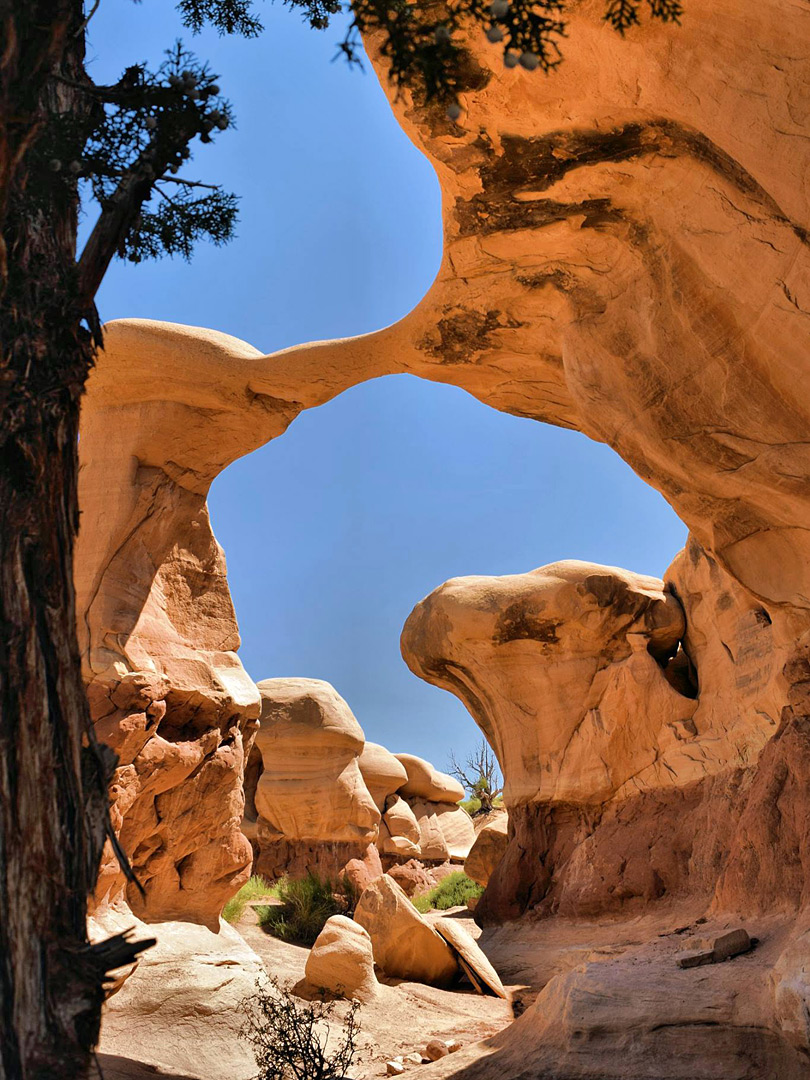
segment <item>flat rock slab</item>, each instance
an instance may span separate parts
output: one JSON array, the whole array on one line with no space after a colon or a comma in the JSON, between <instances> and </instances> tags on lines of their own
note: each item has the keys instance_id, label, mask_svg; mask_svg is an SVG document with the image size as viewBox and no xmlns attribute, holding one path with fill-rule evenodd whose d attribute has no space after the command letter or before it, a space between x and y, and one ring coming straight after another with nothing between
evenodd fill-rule
<instances>
[{"instance_id":1,"label":"flat rock slab","mask_svg":"<svg viewBox=\"0 0 810 1080\"><path fill-rule=\"evenodd\" d=\"M508 1001L508 995L497 973L484 953L469 932L452 919L438 918L433 923L433 928L458 955L463 970L479 993L491 993Z\"/></svg>"},{"instance_id":2,"label":"flat rock slab","mask_svg":"<svg viewBox=\"0 0 810 1080\"><path fill-rule=\"evenodd\" d=\"M718 936L704 948L683 953L678 956L676 961L678 966L685 969L722 962L736 956L749 951L753 946L752 940L745 929L739 928Z\"/></svg>"}]
</instances>

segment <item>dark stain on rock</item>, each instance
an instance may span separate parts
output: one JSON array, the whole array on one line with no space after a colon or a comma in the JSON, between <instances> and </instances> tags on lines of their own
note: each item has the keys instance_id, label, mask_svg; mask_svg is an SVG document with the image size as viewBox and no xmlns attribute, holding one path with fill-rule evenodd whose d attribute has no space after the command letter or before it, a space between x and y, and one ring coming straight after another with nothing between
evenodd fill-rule
<instances>
[{"instance_id":1,"label":"dark stain on rock","mask_svg":"<svg viewBox=\"0 0 810 1080\"><path fill-rule=\"evenodd\" d=\"M657 603L655 599L629 589L624 582L611 575L590 575L584 579L579 588L583 594L588 593L596 599L599 608L609 608L616 616L629 615L638 618L645 614Z\"/></svg>"},{"instance_id":2,"label":"dark stain on rock","mask_svg":"<svg viewBox=\"0 0 810 1080\"><path fill-rule=\"evenodd\" d=\"M492 639L494 644L503 644L518 640L532 640L545 644L553 644L559 641L557 633L560 623L549 619L542 618L536 608L532 609L525 602L516 602L508 607L499 618Z\"/></svg>"},{"instance_id":3,"label":"dark stain on rock","mask_svg":"<svg viewBox=\"0 0 810 1080\"><path fill-rule=\"evenodd\" d=\"M485 312L470 310L459 310L438 320L439 343L429 337L422 340L419 345L422 350L439 359L446 364L456 364L474 362L476 355L494 346L489 336L493 331L507 327L516 328L522 324L496 309Z\"/></svg>"},{"instance_id":4,"label":"dark stain on rock","mask_svg":"<svg viewBox=\"0 0 810 1080\"><path fill-rule=\"evenodd\" d=\"M538 227L583 214L583 228L600 228L623 220L622 211L605 198L563 203L550 199L517 201L515 195L547 191L573 170L601 163L618 163L634 161L646 156L690 157L701 162L758 205L769 218L789 227L804 244L809 241L807 228L790 220L775 200L740 163L701 132L664 118L645 122L631 122L607 131L563 129L533 138L506 135L501 140L501 153L491 155L480 170L482 190L470 199L456 201L456 214L462 236ZM638 244L644 238L635 232L631 238Z\"/></svg>"}]
</instances>

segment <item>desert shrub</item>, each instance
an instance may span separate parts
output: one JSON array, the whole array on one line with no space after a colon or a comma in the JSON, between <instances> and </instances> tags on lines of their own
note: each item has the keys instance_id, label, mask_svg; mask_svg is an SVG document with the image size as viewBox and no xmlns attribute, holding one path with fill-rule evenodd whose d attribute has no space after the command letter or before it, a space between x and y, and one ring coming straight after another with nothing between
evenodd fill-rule
<instances>
[{"instance_id":1,"label":"desert shrub","mask_svg":"<svg viewBox=\"0 0 810 1080\"><path fill-rule=\"evenodd\" d=\"M223 920L234 925L239 921L249 901L260 899L267 896L275 895L275 887L260 876L252 876L241 888L238 893L227 902L222 913Z\"/></svg>"},{"instance_id":2,"label":"desert shrub","mask_svg":"<svg viewBox=\"0 0 810 1080\"><path fill-rule=\"evenodd\" d=\"M490 812L482 809L481 800L475 796L473 796L465 800L461 801L459 805L464 809L472 816L482 813ZM502 795L498 795L492 801L492 809L501 809L503 806L503 799Z\"/></svg>"},{"instance_id":3,"label":"desert shrub","mask_svg":"<svg viewBox=\"0 0 810 1080\"><path fill-rule=\"evenodd\" d=\"M331 1054L327 1054L327 1041L334 1018L335 1004L322 1001L304 1002L296 999L289 988L281 985L275 978L257 982L257 993L241 1004L246 1017L240 1035L251 1046L259 1072L254 1080L338 1080L346 1076L357 1056L357 1039L360 1029L357 1014L360 1003L352 1002L341 1026L341 1035Z\"/></svg>"},{"instance_id":4,"label":"desert shrub","mask_svg":"<svg viewBox=\"0 0 810 1080\"><path fill-rule=\"evenodd\" d=\"M414 906L423 914L431 910L446 910L453 907L466 905L468 899L479 896L483 893L484 889L460 870L451 874L446 877L432 890L413 899Z\"/></svg>"},{"instance_id":5,"label":"desert shrub","mask_svg":"<svg viewBox=\"0 0 810 1080\"><path fill-rule=\"evenodd\" d=\"M305 878L296 880L283 878L278 882L276 895L282 904L257 908L259 923L268 933L283 940L311 946L328 919L335 914L351 914L356 898L347 880L337 885L310 873Z\"/></svg>"}]
</instances>

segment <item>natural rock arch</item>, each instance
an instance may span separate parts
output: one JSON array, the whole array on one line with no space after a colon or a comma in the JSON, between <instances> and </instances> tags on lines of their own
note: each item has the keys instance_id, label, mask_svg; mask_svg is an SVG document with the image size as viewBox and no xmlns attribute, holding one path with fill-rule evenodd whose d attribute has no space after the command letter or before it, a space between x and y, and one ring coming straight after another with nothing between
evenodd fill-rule
<instances>
[{"instance_id":1,"label":"natural rock arch","mask_svg":"<svg viewBox=\"0 0 810 1080\"><path fill-rule=\"evenodd\" d=\"M243 753L259 712L258 694L235 656L239 639L221 553L210 528L204 499L213 477L230 462L281 433L297 414L364 380L401 371L458 385L497 409L574 428L610 445L670 502L692 531L692 542L669 577L686 610L685 649L703 660L695 730L726 730L722 709L757 735L747 748L733 738L698 789L652 787L652 813L715 909L805 911L810 893L810 846L805 825L810 756L810 558L808 341L808 104L803 82L810 35L810 13L786 1L691 0L682 30L648 25L620 40L601 23L597 0L584 0L573 9L565 64L548 80L519 71L489 81L483 72L465 96L465 130L450 124L441 109L404 99L396 107L403 126L437 166L445 200L445 251L440 275L421 304L399 324L360 338L301 346L266 357L242 342L210 331L138 321L112 323L85 401L80 449L82 524L76 561L80 641L97 728L122 754L113 794L113 819L148 888L146 907L130 889L132 906L152 918L183 917L211 923L249 864L249 850L239 831ZM628 827L644 837L644 813L628 821L619 807L601 823L604 838L584 874L550 876L539 891L565 911L604 910L598 880L610 880L611 836ZM519 848L564 857L583 818L560 807L530 808L528 800L513 825ZM803 1046L801 938L786 948L773 976L773 1013L763 1021ZM405 640L413 665L439 683L424 661L448 660L453 634L427 655L426 633ZM111 856L101 873L100 894L120 892L123 881ZM700 820L700 851L681 843L685 810ZM769 701L764 718L750 692L752 678ZM529 903L536 884L513 862ZM497 50L477 41L472 47L497 64ZM479 689L492 674L482 662L473 674ZM498 721L497 703L478 719Z\"/></svg>"}]
</instances>

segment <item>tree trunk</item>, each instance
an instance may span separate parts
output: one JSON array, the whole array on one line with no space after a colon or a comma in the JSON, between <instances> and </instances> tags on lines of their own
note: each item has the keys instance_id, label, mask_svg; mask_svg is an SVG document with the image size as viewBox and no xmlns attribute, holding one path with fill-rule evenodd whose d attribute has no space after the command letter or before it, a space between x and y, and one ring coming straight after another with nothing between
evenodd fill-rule
<instances>
[{"instance_id":1,"label":"tree trunk","mask_svg":"<svg viewBox=\"0 0 810 1080\"><path fill-rule=\"evenodd\" d=\"M50 401L31 400L15 431L9 434L4 414L0 458L0 627L0 1012L0 1075L6 1080L83 1076L97 1038L102 997L101 978L86 948L86 901L95 881L104 836L107 799L105 769L85 743L89 721L75 636L72 557L77 518L76 489L78 402L65 393Z\"/></svg>"},{"instance_id":2,"label":"tree trunk","mask_svg":"<svg viewBox=\"0 0 810 1080\"><path fill-rule=\"evenodd\" d=\"M48 123L77 113L65 90L47 79L54 68L75 79L82 68L81 0L6 0L0 4L0 220L2 227L0 321L0 788L0 1079L5 1080L50 1080L85 1076L97 1038L102 998L103 968L86 938L86 900L95 882L106 827L108 763L92 737L76 639L72 560L77 525L77 447L80 398L92 361L92 341L81 325L75 286L77 199L75 185L49 164Z\"/></svg>"}]
</instances>

